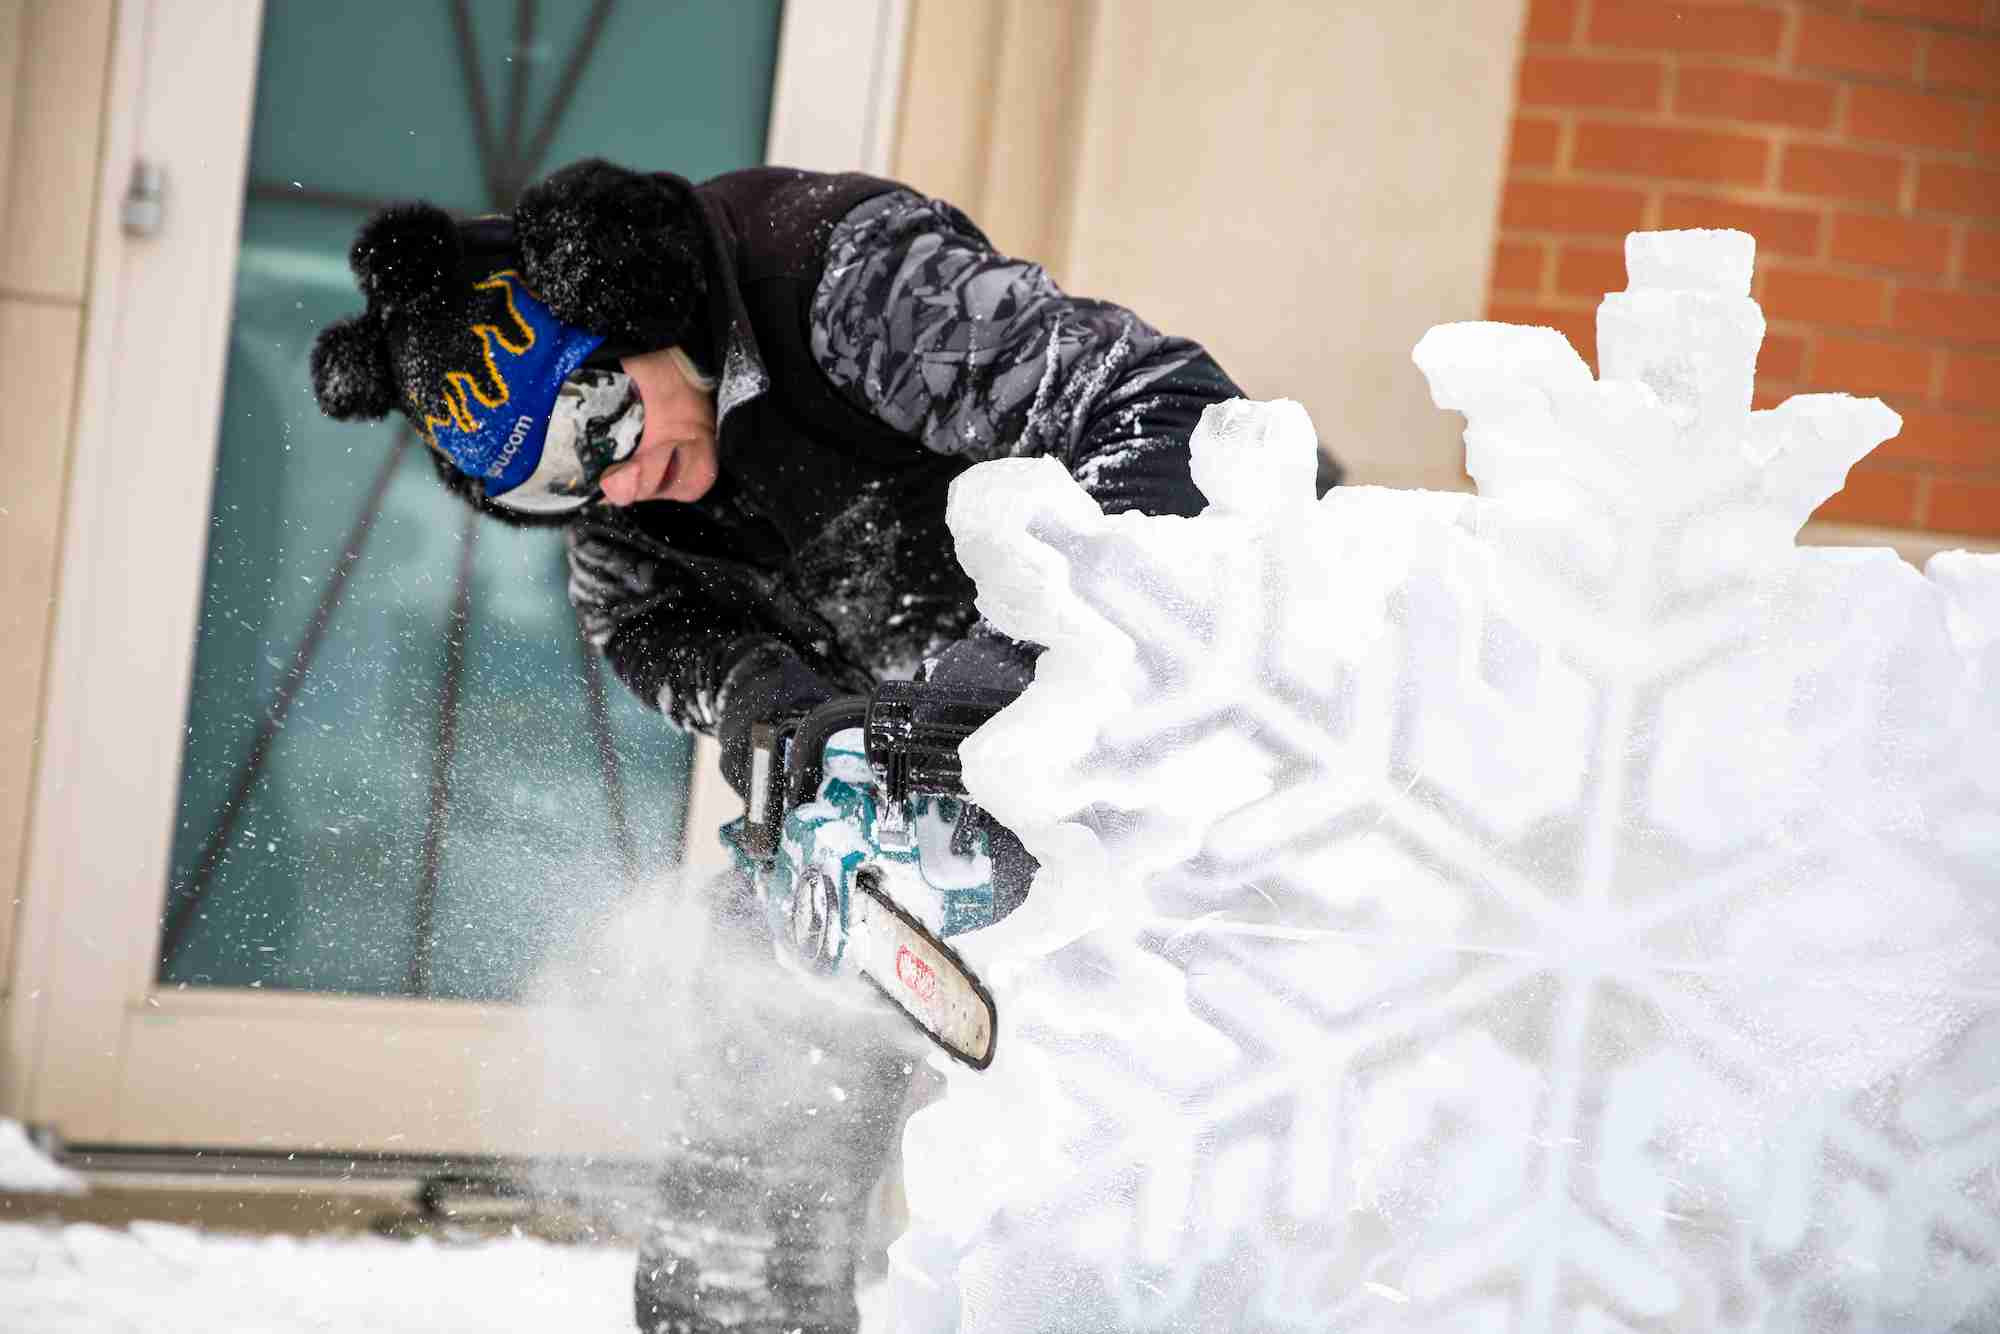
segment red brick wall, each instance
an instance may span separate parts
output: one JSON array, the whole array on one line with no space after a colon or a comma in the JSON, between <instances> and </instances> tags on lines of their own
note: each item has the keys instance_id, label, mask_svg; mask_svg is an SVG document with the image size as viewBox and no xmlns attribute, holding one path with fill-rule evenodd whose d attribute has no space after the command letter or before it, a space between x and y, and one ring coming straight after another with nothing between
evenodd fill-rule
<instances>
[{"instance_id":1,"label":"red brick wall","mask_svg":"<svg viewBox=\"0 0 2000 1334\"><path fill-rule=\"evenodd\" d=\"M1879 395L1905 418L1902 433L1862 462L1820 514L1828 519L2000 537L2000 0L1529 0L1488 316L1560 328L1594 364L1594 309L1602 292L1623 289L1622 235L1632 229L1710 226L1745 228L1758 239L1756 291L1770 326L1758 367L1759 407L1813 389Z\"/></svg>"}]
</instances>

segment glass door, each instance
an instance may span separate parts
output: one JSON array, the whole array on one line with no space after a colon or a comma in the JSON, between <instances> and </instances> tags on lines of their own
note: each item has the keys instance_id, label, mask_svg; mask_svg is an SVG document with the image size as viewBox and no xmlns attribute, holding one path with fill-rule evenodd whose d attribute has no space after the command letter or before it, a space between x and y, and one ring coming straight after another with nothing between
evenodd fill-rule
<instances>
[{"instance_id":1,"label":"glass door","mask_svg":"<svg viewBox=\"0 0 2000 1334\"><path fill-rule=\"evenodd\" d=\"M366 427L324 420L307 391L306 357L317 330L360 305L344 256L358 224L386 202L422 197L460 215L508 209L523 186L560 163L589 155L701 177L760 160L780 16L776 0L690 5L614 4L271 0L264 13L206 570L158 976L161 984L507 1001L572 926L679 856L691 747L605 675L569 613L559 535L482 522L444 492L401 418Z\"/></svg>"},{"instance_id":2,"label":"glass door","mask_svg":"<svg viewBox=\"0 0 2000 1334\"><path fill-rule=\"evenodd\" d=\"M536 1044L560 1014L522 994L546 953L618 896L649 891L684 848L698 862L728 809L682 739L597 670L570 617L557 539L470 521L396 425L339 426L318 417L305 370L310 340L328 319L360 308L344 259L355 227L384 201L421 197L462 213L505 207L524 182L587 154L699 177L761 161L780 41L791 95L819 104L874 86L823 60L805 12L853 27L857 15L827 0L795 0L782 36L778 0L654 4L633 0L269 0L119 0L86 339L44 727L13 965L0 1000L0 1107L82 1144L198 1145L432 1153L650 1153L627 1108L538 1098ZM119 197L141 162L166 180L163 225L136 235L120 226Z\"/></svg>"}]
</instances>

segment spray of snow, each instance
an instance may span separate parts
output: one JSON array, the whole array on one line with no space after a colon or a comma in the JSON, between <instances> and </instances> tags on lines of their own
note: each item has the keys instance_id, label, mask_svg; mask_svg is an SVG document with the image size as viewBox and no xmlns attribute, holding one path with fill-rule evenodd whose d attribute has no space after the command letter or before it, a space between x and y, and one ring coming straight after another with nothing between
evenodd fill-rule
<instances>
[{"instance_id":1,"label":"spray of snow","mask_svg":"<svg viewBox=\"0 0 2000 1334\"><path fill-rule=\"evenodd\" d=\"M542 1192L577 1203L638 1243L637 1281L642 1307L701 1315L721 1328L846 1327L854 1318L858 1264L875 1262L884 1232L873 1189L890 1156L908 1082L922 1056L911 1028L853 981L823 983L781 968L762 930L762 914L733 879L707 884L666 883L647 887L584 934L546 969L534 990L536 1086L512 1090L516 1103L535 1098L551 1151L563 1155L585 1125L593 1142L622 1144L619 1156L651 1166L651 1181L592 1191L605 1178L577 1171L571 1158L546 1168L535 1183Z\"/></svg>"},{"instance_id":2,"label":"spray of snow","mask_svg":"<svg viewBox=\"0 0 2000 1334\"><path fill-rule=\"evenodd\" d=\"M815 1128L836 1122L847 1094L887 1042L900 1052L911 1043L873 998L845 985L818 983L780 966L762 932L731 927L724 889L670 881L643 889L584 932L543 970L531 993L541 1019L538 1060L557 1144L564 1118L616 1116L623 1139L672 1155L685 1148L778 1161L818 1159L836 1172L849 1146ZM852 1165L873 1175L880 1162Z\"/></svg>"},{"instance_id":3,"label":"spray of snow","mask_svg":"<svg viewBox=\"0 0 2000 1334\"><path fill-rule=\"evenodd\" d=\"M949 522L984 615L1004 633L1049 645L1031 690L962 749L972 795L1019 834L1044 867L1023 909L960 943L999 1002L998 1059L913 1119L904 1142L912 1227L892 1252L900 1329L1841 1330L2000 1328L2000 590L2000 558L1942 554L1920 574L1886 551L1799 549L1794 534L1855 462L1900 424L1880 402L1820 394L1749 410L1763 316L1749 296L1751 238L1702 231L1629 237L1629 286L1600 307L1601 382L1555 331L1473 323L1432 329L1414 354L1440 406L1462 411L1477 497L1343 488L1314 501L1314 431L1295 403L1213 407L1193 442L1194 477L1211 504L1199 518L1105 516L1052 460L1001 460L968 471L954 489Z\"/></svg>"}]
</instances>

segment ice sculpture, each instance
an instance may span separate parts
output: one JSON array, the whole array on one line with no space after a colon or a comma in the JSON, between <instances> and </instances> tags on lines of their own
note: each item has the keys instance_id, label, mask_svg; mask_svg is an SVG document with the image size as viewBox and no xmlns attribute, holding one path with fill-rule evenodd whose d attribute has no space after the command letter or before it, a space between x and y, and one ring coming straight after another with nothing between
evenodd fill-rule
<instances>
[{"instance_id":1,"label":"ice sculpture","mask_svg":"<svg viewBox=\"0 0 2000 1334\"><path fill-rule=\"evenodd\" d=\"M930 1330L1996 1330L2000 1312L2000 557L1941 554L1920 574L1886 550L1799 549L1795 531L1898 419L1877 401L1823 394L1749 411L1762 316L1748 295L1753 241L1737 232L1633 234L1627 287L1600 307L1601 381L1555 331L1483 323L1435 327L1414 351L1440 406L1462 410L1476 497L1344 487L1315 502L1312 428L1295 403L1211 408L1194 443L1194 476L1211 503L1199 518L1104 517L1051 459L991 462L959 481L949 519L984 612L1009 633L1049 645L1032 690L964 748L969 786L1045 863L1025 908L964 945L1000 999L998 1060L912 1120L905 1144L912 1226L891 1255L900 1328Z\"/></svg>"}]
</instances>

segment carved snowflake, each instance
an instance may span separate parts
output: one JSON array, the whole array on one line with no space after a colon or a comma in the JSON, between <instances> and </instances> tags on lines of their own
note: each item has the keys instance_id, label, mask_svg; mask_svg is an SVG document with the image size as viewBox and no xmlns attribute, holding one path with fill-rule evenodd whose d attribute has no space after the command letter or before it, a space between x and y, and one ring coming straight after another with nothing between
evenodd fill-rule
<instances>
[{"instance_id":1,"label":"carved snowflake","mask_svg":"<svg viewBox=\"0 0 2000 1334\"><path fill-rule=\"evenodd\" d=\"M1554 331L1475 323L1434 328L1414 353L1441 406L1462 410L1476 497L1344 488L1314 502L1312 429L1296 404L1211 408L1195 441L1194 477L1212 504L1198 519L1103 516L1049 459L984 464L959 482L950 521L987 617L1048 649L1032 689L964 749L973 795L1023 836L1045 865L1026 907L964 950L994 985L1002 1019L997 1062L914 1120L905 1145L913 1226L894 1252L903 1329L1987 1330L2000 1324L2000 557L1942 555L1921 575L1887 552L1797 549L1794 533L1852 464L1899 425L1879 402L1824 394L1748 411L1762 316L1748 296L1751 238L1730 232L1631 236L1628 286L1599 310L1602 382Z\"/></svg>"}]
</instances>

